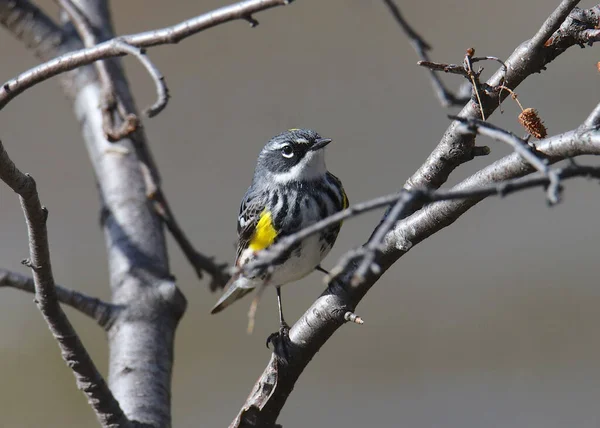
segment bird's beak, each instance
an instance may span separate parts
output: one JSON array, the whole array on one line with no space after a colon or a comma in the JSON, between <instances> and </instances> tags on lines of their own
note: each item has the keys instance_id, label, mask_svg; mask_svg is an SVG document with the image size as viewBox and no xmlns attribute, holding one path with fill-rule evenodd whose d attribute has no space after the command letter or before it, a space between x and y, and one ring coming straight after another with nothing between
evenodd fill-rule
<instances>
[{"instance_id":1,"label":"bird's beak","mask_svg":"<svg viewBox=\"0 0 600 428\"><path fill-rule=\"evenodd\" d=\"M310 149L311 151L315 151L319 150L323 148L331 142L332 142L332 139L322 138L317 140L316 141L312 146Z\"/></svg>"}]
</instances>

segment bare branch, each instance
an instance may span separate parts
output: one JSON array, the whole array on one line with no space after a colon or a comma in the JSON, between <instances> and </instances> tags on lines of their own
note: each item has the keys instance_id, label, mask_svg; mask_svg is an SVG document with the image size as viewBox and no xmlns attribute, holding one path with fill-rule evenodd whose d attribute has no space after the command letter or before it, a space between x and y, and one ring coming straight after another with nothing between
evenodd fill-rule
<instances>
[{"instance_id":1,"label":"bare branch","mask_svg":"<svg viewBox=\"0 0 600 428\"><path fill-rule=\"evenodd\" d=\"M57 5L62 8L77 31L85 47L93 47L97 42L97 38L93 30L92 25L87 18L71 0L54 0Z\"/></svg>"},{"instance_id":2,"label":"bare branch","mask_svg":"<svg viewBox=\"0 0 600 428\"><path fill-rule=\"evenodd\" d=\"M599 129L600 127L600 104L598 104L586 120L583 125L583 129Z\"/></svg>"},{"instance_id":3,"label":"bare branch","mask_svg":"<svg viewBox=\"0 0 600 428\"><path fill-rule=\"evenodd\" d=\"M129 422L103 379L59 304L51 267L46 225L47 211L40 203L35 182L31 176L22 173L9 158L0 142L0 178L19 195L28 228L30 258L23 262L32 268L36 302L53 335L57 341L63 358L69 367L73 370L78 388L84 392L101 425L106 428L129 427Z\"/></svg>"},{"instance_id":4,"label":"bare branch","mask_svg":"<svg viewBox=\"0 0 600 428\"><path fill-rule=\"evenodd\" d=\"M466 125L462 130L488 136L498 141L503 142L509 145L532 166L546 177L551 184L548 188L548 199L550 203L555 204L559 202L560 187L558 174L550 169L546 161L540 158L531 150L531 146L524 140L518 137L514 134L488 123L475 119L464 119L457 116L449 116L450 119L456 120Z\"/></svg>"},{"instance_id":5,"label":"bare branch","mask_svg":"<svg viewBox=\"0 0 600 428\"><path fill-rule=\"evenodd\" d=\"M333 225L337 224L346 219L395 203L401 195L397 193L377 197L365 202L353 205L348 208L338 212L291 235L281 238L278 242L259 252L256 258L243 265L239 270L246 275L252 276L262 269L266 269L293 247L299 242Z\"/></svg>"},{"instance_id":6,"label":"bare branch","mask_svg":"<svg viewBox=\"0 0 600 428\"><path fill-rule=\"evenodd\" d=\"M105 100L102 107L104 131L109 141L117 141L129 135L139 127L139 120L135 114L127 112L123 104L116 95L109 69L105 61L97 61L95 64L103 89ZM143 50L118 40L114 40L115 48L125 54L131 55L137 58L147 70L154 81L157 93L157 101L144 112L152 118L166 107L169 96L165 79L158 69L149 59ZM55 0L64 10L77 30L86 48L92 48L97 44L98 40L88 19L71 0ZM113 118L115 108L121 114L122 124L116 129Z\"/></svg>"},{"instance_id":7,"label":"bare branch","mask_svg":"<svg viewBox=\"0 0 600 428\"><path fill-rule=\"evenodd\" d=\"M564 0L561 4L546 21L536 35L535 40L522 43L505 62L508 71L504 72L502 68L495 73L486 83L489 87L496 87L504 80L504 85L513 89L529 76L534 73L539 72L551 61L569 47L577 44L572 36L582 31L581 25L575 24L573 20L564 20L571 10L575 16L580 13L580 9L572 10L579 1L573 0ZM458 122L453 122L446 131L438 145L418 171L409 178L405 184L405 188L438 188L446 181L450 173L461 164L473 159L474 136L457 132ZM499 101L507 96L508 92L500 92L495 94L485 94L482 100L484 117L489 117L499 105ZM477 102L471 100L461 111L458 116L465 118L482 118L482 112ZM538 41L546 37L546 34L556 36L560 27L560 33L570 37L561 37L561 41L555 45L544 46L544 41ZM590 19L583 23L586 28L593 29L597 22Z\"/></svg>"},{"instance_id":8,"label":"bare branch","mask_svg":"<svg viewBox=\"0 0 600 428\"><path fill-rule=\"evenodd\" d=\"M481 99L481 94L482 90L492 91L496 89L485 84L480 83L480 76L483 69L481 68L477 71L473 70L473 64L480 61L491 60L500 63L505 74L507 70L507 66L503 61L496 57L491 56L477 57L473 56L475 52L474 48L468 48L461 67L454 64L445 64L428 61L420 61L416 64L430 69L430 70L443 71L447 73L458 74L468 79L470 87L475 95L483 120L485 120L485 116L483 110L483 105ZM504 86L500 86L500 88L505 88ZM470 99L470 94L468 99Z\"/></svg>"},{"instance_id":9,"label":"bare branch","mask_svg":"<svg viewBox=\"0 0 600 428\"><path fill-rule=\"evenodd\" d=\"M113 142L121 139L129 135L137 129L139 125L139 120L135 114L127 114L126 110L121 101L117 98L115 90L108 66L107 61L96 61L94 64L103 88L104 101L101 106L101 110L103 115L103 129L108 140ZM92 24L86 15L74 4L72 0L54 0L62 8L77 31L82 41L85 48L92 48L98 43L98 39L94 31ZM122 113L121 119L124 119L119 127L116 127L113 119L113 114L115 109Z\"/></svg>"},{"instance_id":10,"label":"bare branch","mask_svg":"<svg viewBox=\"0 0 600 428\"><path fill-rule=\"evenodd\" d=\"M417 65L428 68L435 71L442 71L446 73L461 75L468 78L468 73L463 65L451 64L447 64L428 61L418 61ZM469 101L467 99L465 102Z\"/></svg>"},{"instance_id":11,"label":"bare branch","mask_svg":"<svg viewBox=\"0 0 600 428\"><path fill-rule=\"evenodd\" d=\"M153 105L147 108L144 112L148 117L153 117L160 113L166 106L168 102L169 96L168 88L164 77L158 69L150 60L146 54L144 49L141 49L119 40L114 40L115 47L124 53L132 55L138 59L146 69L154 81L157 95L157 99Z\"/></svg>"},{"instance_id":12,"label":"bare branch","mask_svg":"<svg viewBox=\"0 0 600 428\"><path fill-rule=\"evenodd\" d=\"M0 109L4 108L16 96L35 85L52 77L65 72L94 62L103 59L120 56L130 53L123 49L122 43L139 48L176 43L199 32L230 21L242 19L246 20L249 16L268 9L289 4L290 0L247 0L226 6L166 28L130 35L121 36L99 44L93 47L67 53L45 63L37 66L4 83L0 91Z\"/></svg>"},{"instance_id":13,"label":"bare branch","mask_svg":"<svg viewBox=\"0 0 600 428\"><path fill-rule=\"evenodd\" d=\"M410 25L404 18L400 10L393 0L383 0L395 20L406 34L418 56L422 60L419 62L431 62L428 53L432 48ZM470 100L470 93L463 95L454 95L445 85L433 68L430 68L430 79L435 92L442 106L446 107L463 105Z\"/></svg>"},{"instance_id":14,"label":"bare branch","mask_svg":"<svg viewBox=\"0 0 600 428\"><path fill-rule=\"evenodd\" d=\"M555 10L545 21L533 38L531 39L530 44L533 49L541 49L547 41L560 27L574 8L581 0L563 0Z\"/></svg>"},{"instance_id":15,"label":"bare branch","mask_svg":"<svg viewBox=\"0 0 600 428\"><path fill-rule=\"evenodd\" d=\"M356 268L351 281L351 286L356 286L363 282L368 273L372 272L377 275L380 270L379 266L375 263L376 254L380 251L382 242L388 231L392 228L399 218L406 217L412 208L412 203L419 199L419 192L402 191L398 199L392 208L386 215L367 243L367 244L354 251L349 252L343 259L346 261L340 261L326 280L330 281L337 277L345 268L349 262L351 260L362 256L362 260Z\"/></svg>"},{"instance_id":16,"label":"bare branch","mask_svg":"<svg viewBox=\"0 0 600 428\"><path fill-rule=\"evenodd\" d=\"M55 285L56 294L58 301L71 307L79 311L93 319L103 328L108 329L120 311L120 307L94 297L89 296L80 292L57 285ZM3 269L0 269L0 287L10 287L30 293L35 293L35 286L33 278L14 272Z\"/></svg>"},{"instance_id":17,"label":"bare branch","mask_svg":"<svg viewBox=\"0 0 600 428\"><path fill-rule=\"evenodd\" d=\"M36 6L26 0L0 1L0 24L4 26L28 47L34 51L37 56L43 59L47 59L64 52L62 48L68 37L61 27L58 25Z\"/></svg>"}]
</instances>

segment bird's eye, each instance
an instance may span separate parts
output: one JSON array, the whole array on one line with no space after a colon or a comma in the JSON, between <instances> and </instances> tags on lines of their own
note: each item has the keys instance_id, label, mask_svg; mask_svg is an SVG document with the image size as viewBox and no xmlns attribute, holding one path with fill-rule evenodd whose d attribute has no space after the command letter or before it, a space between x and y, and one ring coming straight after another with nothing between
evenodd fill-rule
<instances>
[{"instance_id":1,"label":"bird's eye","mask_svg":"<svg viewBox=\"0 0 600 428\"><path fill-rule=\"evenodd\" d=\"M281 149L282 151L282 155L286 158L291 158L294 156L294 152L292 147L290 145L286 145Z\"/></svg>"}]
</instances>

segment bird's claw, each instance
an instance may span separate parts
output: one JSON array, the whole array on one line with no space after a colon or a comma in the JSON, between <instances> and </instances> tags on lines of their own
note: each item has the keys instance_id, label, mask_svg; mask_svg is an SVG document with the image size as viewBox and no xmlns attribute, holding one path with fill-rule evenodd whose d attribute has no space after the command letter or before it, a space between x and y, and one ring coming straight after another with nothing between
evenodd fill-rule
<instances>
[{"instance_id":1,"label":"bird's claw","mask_svg":"<svg viewBox=\"0 0 600 428\"><path fill-rule=\"evenodd\" d=\"M289 354L288 350L290 342L289 333L290 328L284 321L280 326L279 330L269 335L267 339L266 344L268 349L270 344L273 344L273 352L280 360L285 362L289 361Z\"/></svg>"}]
</instances>

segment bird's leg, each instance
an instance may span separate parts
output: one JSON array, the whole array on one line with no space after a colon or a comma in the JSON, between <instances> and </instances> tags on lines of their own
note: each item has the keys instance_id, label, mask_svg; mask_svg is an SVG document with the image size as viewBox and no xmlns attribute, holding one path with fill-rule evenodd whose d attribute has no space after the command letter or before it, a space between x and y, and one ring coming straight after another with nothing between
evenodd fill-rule
<instances>
[{"instance_id":1,"label":"bird's leg","mask_svg":"<svg viewBox=\"0 0 600 428\"><path fill-rule=\"evenodd\" d=\"M274 348L273 351L280 361L285 363L289 362L289 353L287 348L289 344L289 326L285 321L283 316L280 286L276 286L280 324L279 331L271 334L267 339L266 344L268 348L270 343L272 343Z\"/></svg>"},{"instance_id":2,"label":"bird's leg","mask_svg":"<svg viewBox=\"0 0 600 428\"><path fill-rule=\"evenodd\" d=\"M328 275L329 277L329 271L325 270L320 264L315 267L315 270L325 274L327 278ZM330 288L333 282L329 281L328 280L327 285L327 286L330 291Z\"/></svg>"},{"instance_id":3,"label":"bird's leg","mask_svg":"<svg viewBox=\"0 0 600 428\"><path fill-rule=\"evenodd\" d=\"M318 266L314 269L317 270L320 272L324 273L325 275L329 275L329 272L325 269L322 268L324 267L320 265L316 265Z\"/></svg>"},{"instance_id":4,"label":"bird's leg","mask_svg":"<svg viewBox=\"0 0 600 428\"><path fill-rule=\"evenodd\" d=\"M282 287L278 286L276 287L278 306L279 316L280 328L280 332L283 330L288 330L289 332L289 327L285 321L283 315L282 307L281 294L281 288Z\"/></svg>"},{"instance_id":5,"label":"bird's leg","mask_svg":"<svg viewBox=\"0 0 600 428\"><path fill-rule=\"evenodd\" d=\"M329 272L320 265L318 265L315 267L315 271L316 270L323 273L327 275L329 275Z\"/></svg>"}]
</instances>

